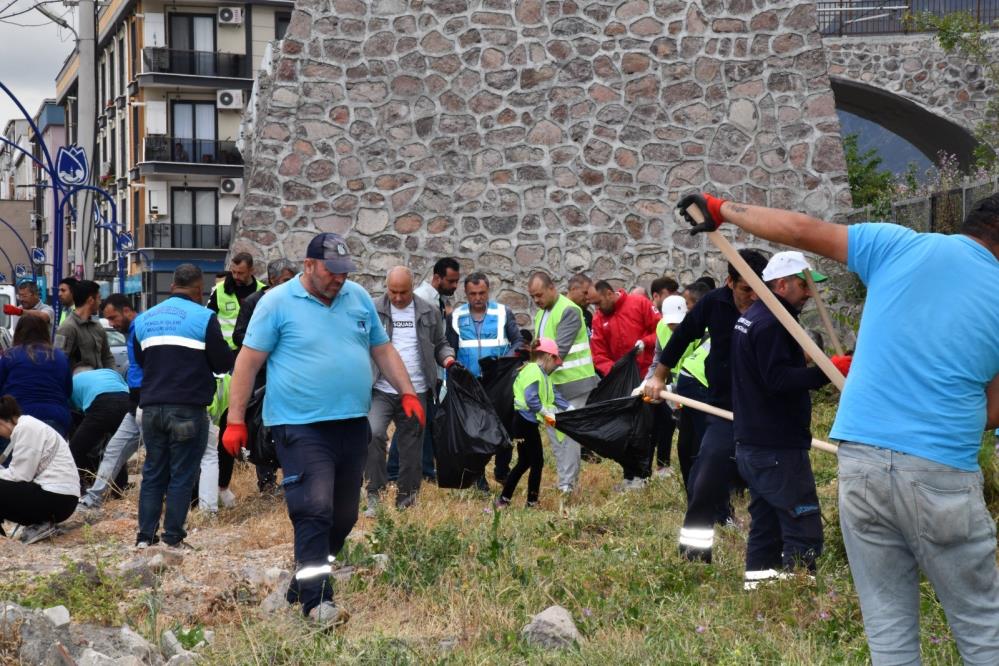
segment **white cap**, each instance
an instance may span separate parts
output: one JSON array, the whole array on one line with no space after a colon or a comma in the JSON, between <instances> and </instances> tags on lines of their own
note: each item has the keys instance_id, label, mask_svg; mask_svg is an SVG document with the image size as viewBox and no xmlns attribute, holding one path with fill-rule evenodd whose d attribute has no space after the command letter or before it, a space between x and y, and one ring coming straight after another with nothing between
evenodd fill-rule
<instances>
[{"instance_id":1,"label":"white cap","mask_svg":"<svg viewBox=\"0 0 999 666\"><path fill-rule=\"evenodd\" d=\"M810 265L801 252L797 251L784 251L773 254L762 274L762 279L766 282L780 278L795 275L804 278L804 270L810 271L814 280L818 282L826 279L825 276L812 270Z\"/></svg>"},{"instance_id":2,"label":"white cap","mask_svg":"<svg viewBox=\"0 0 999 666\"><path fill-rule=\"evenodd\" d=\"M676 295L672 295L664 299L660 306L662 318L667 324L673 324L680 323L684 318L687 312L686 300L682 296Z\"/></svg>"}]
</instances>

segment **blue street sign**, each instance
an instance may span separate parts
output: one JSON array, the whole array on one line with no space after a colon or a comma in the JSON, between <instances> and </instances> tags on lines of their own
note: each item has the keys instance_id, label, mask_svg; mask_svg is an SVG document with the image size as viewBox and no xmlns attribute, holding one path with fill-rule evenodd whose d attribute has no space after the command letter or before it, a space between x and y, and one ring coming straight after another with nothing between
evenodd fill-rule
<instances>
[{"instance_id":1,"label":"blue street sign","mask_svg":"<svg viewBox=\"0 0 999 666\"><path fill-rule=\"evenodd\" d=\"M120 251L127 251L131 249L133 245L133 240L132 236L130 232L123 232L118 235L118 242Z\"/></svg>"},{"instance_id":2,"label":"blue street sign","mask_svg":"<svg viewBox=\"0 0 999 666\"><path fill-rule=\"evenodd\" d=\"M6 283L7 281L7 277L5 273L0 272L0 283Z\"/></svg>"},{"instance_id":3,"label":"blue street sign","mask_svg":"<svg viewBox=\"0 0 999 666\"><path fill-rule=\"evenodd\" d=\"M59 180L68 187L86 183L89 175L89 168L86 153L83 148L74 145L59 148L56 159L56 169Z\"/></svg>"},{"instance_id":4,"label":"blue street sign","mask_svg":"<svg viewBox=\"0 0 999 666\"><path fill-rule=\"evenodd\" d=\"M15 278L23 278L28 274L28 270L26 266L22 264L16 264L15 267Z\"/></svg>"},{"instance_id":5,"label":"blue street sign","mask_svg":"<svg viewBox=\"0 0 999 666\"><path fill-rule=\"evenodd\" d=\"M127 294L141 293L142 289L142 275L137 273L138 274L127 275L125 282L125 287L124 292Z\"/></svg>"},{"instance_id":6,"label":"blue street sign","mask_svg":"<svg viewBox=\"0 0 999 666\"><path fill-rule=\"evenodd\" d=\"M34 264L44 264L46 260L46 256L44 248L35 247L31 249L31 259Z\"/></svg>"}]
</instances>

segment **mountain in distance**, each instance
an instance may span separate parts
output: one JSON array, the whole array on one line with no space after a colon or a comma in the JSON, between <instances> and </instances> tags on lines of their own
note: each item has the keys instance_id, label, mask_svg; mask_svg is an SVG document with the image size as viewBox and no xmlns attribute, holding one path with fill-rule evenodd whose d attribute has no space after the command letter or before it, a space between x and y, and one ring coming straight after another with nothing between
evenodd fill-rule
<instances>
[{"instance_id":1,"label":"mountain in distance","mask_svg":"<svg viewBox=\"0 0 999 666\"><path fill-rule=\"evenodd\" d=\"M918 178L922 180L926 172L934 165L924 154L903 138L873 122L845 111L837 111L840 120L842 137L852 134L858 134L858 149L861 154L871 149L875 149L882 160L881 169L889 171L897 175L903 175L908 171L910 163L915 164Z\"/></svg>"}]
</instances>

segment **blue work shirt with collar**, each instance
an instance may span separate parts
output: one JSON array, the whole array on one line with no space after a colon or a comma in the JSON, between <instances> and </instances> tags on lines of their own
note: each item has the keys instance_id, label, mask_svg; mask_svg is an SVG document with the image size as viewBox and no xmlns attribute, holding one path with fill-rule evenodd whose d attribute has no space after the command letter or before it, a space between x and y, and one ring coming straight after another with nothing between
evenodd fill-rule
<instances>
[{"instance_id":1,"label":"blue work shirt with collar","mask_svg":"<svg viewBox=\"0 0 999 666\"><path fill-rule=\"evenodd\" d=\"M363 287L352 281L346 281L331 304L327 305L309 293L301 283L302 273L293 279L268 291L258 303L249 324L242 346L267 353L267 388L264 401L263 418L266 426L307 424L367 416L370 406L372 385L371 348L389 343L389 338L378 317L373 301Z\"/></svg>"}]
</instances>

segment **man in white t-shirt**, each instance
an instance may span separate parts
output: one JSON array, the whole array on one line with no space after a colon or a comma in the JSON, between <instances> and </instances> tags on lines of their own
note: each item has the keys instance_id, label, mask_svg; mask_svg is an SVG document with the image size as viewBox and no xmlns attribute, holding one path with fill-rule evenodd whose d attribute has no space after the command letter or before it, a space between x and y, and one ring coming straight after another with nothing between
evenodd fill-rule
<instances>
[{"instance_id":1,"label":"man in white t-shirt","mask_svg":"<svg viewBox=\"0 0 999 666\"><path fill-rule=\"evenodd\" d=\"M402 359L415 390L426 411L428 401L433 401L438 365L447 369L454 361L454 352L447 342L437 306L415 296L413 290L413 275L409 268L398 266L389 271L386 281L386 294L376 301L377 313L393 345ZM368 416L371 432L365 473L368 498L366 515L373 516L381 494L387 483L387 464L386 457L387 429L390 422L395 422L400 461L396 507L403 510L415 503L422 479L422 453L423 429L416 420L407 418L403 412L400 396L384 376L374 367L375 380L372 391L372 401Z\"/></svg>"}]
</instances>

